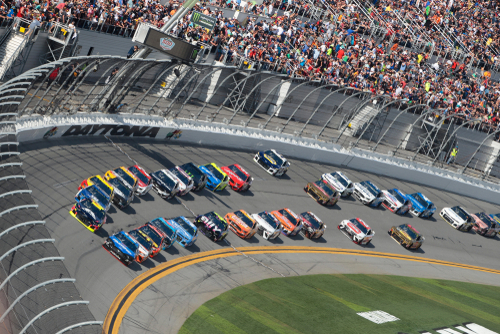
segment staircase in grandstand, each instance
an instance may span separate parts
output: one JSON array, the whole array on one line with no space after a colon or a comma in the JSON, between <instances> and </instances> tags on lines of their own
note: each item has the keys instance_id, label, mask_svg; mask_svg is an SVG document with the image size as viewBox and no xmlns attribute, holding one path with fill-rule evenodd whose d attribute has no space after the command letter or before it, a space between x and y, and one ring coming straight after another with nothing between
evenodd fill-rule
<instances>
[{"instance_id":1,"label":"staircase in grandstand","mask_svg":"<svg viewBox=\"0 0 500 334\"><path fill-rule=\"evenodd\" d=\"M5 33L0 41L0 81L2 81L11 69L16 65L16 61L18 60L29 43L35 36L35 32L30 32L30 34L25 36L25 31L27 33L30 22L26 20L18 18L15 18L13 22Z\"/></svg>"},{"instance_id":2,"label":"staircase in grandstand","mask_svg":"<svg viewBox=\"0 0 500 334\"><path fill-rule=\"evenodd\" d=\"M363 130L366 125L378 114L379 110L375 105L367 104L357 113L353 117L348 126L350 132L352 136L356 136L360 134Z\"/></svg>"}]
</instances>

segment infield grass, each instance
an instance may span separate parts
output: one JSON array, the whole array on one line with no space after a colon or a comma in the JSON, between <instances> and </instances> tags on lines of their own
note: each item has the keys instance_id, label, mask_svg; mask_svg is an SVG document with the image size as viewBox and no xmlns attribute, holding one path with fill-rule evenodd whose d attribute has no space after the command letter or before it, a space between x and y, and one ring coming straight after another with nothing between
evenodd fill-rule
<instances>
[{"instance_id":1,"label":"infield grass","mask_svg":"<svg viewBox=\"0 0 500 334\"><path fill-rule=\"evenodd\" d=\"M400 332L416 334L421 331L468 322L474 322L496 332L500 332L500 287L452 281L393 276L367 275L358 274L354 275L319 275L269 279L260 281L233 289L207 302L195 311L186 321L181 329L179 334L252 333L258 334L277 333L365 333L396 334ZM387 312L401 320L380 324L374 323L361 317L356 313L377 310Z\"/></svg>"}]
</instances>

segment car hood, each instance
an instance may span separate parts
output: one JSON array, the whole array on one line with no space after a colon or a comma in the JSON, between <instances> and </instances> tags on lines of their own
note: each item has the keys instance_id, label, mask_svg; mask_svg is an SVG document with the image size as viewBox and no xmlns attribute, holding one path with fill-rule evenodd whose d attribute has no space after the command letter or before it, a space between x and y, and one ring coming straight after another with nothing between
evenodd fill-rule
<instances>
[{"instance_id":1,"label":"car hood","mask_svg":"<svg viewBox=\"0 0 500 334\"><path fill-rule=\"evenodd\" d=\"M348 187L346 187L339 181L331 175L329 174L325 174L325 176L324 176L329 183L335 187L338 191L342 192Z\"/></svg>"},{"instance_id":2,"label":"car hood","mask_svg":"<svg viewBox=\"0 0 500 334\"><path fill-rule=\"evenodd\" d=\"M122 252L132 257L135 257L135 254L128 248L124 246L122 242L115 237L113 236L110 237L116 247Z\"/></svg>"},{"instance_id":3,"label":"car hood","mask_svg":"<svg viewBox=\"0 0 500 334\"><path fill-rule=\"evenodd\" d=\"M162 186L171 191L172 190L173 190L172 188L168 186L164 181L163 183L163 180L156 175L152 173L150 176L158 183L160 183Z\"/></svg>"},{"instance_id":4,"label":"car hood","mask_svg":"<svg viewBox=\"0 0 500 334\"><path fill-rule=\"evenodd\" d=\"M398 199L388 192L389 191L384 190L383 192L386 198L393 202L394 203L398 205L402 205L404 203L401 203Z\"/></svg>"},{"instance_id":5,"label":"car hood","mask_svg":"<svg viewBox=\"0 0 500 334\"><path fill-rule=\"evenodd\" d=\"M286 159L283 159L283 165L279 165L276 161L269 156L263 152L259 152L259 155L264 162L269 166L273 167L274 168L280 168L284 165L286 165Z\"/></svg>"},{"instance_id":6,"label":"car hood","mask_svg":"<svg viewBox=\"0 0 500 334\"><path fill-rule=\"evenodd\" d=\"M407 195L407 197L411 202L414 210L419 211L424 211L425 209L425 207L421 205L419 201L416 200L413 196L409 195Z\"/></svg>"},{"instance_id":7,"label":"car hood","mask_svg":"<svg viewBox=\"0 0 500 334\"><path fill-rule=\"evenodd\" d=\"M364 194L367 198L375 198L375 196L362 185L359 183L355 183L354 185L355 189L359 191Z\"/></svg>"},{"instance_id":8,"label":"car hood","mask_svg":"<svg viewBox=\"0 0 500 334\"><path fill-rule=\"evenodd\" d=\"M264 220L258 216L256 215L252 215L252 218L257 221L257 223L263 227L268 231L269 231L273 232L277 230L274 228Z\"/></svg>"},{"instance_id":9,"label":"car hood","mask_svg":"<svg viewBox=\"0 0 500 334\"><path fill-rule=\"evenodd\" d=\"M444 211L455 220L459 222L466 222L463 219L450 208L444 208Z\"/></svg>"},{"instance_id":10,"label":"car hood","mask_svg":"<svg viewBox=\"0 0 500 334\"><path fill-rule=\"evenodd\" d=\"M212 172L208 170L208 169L203 166L198 167L206 174L207 178L210 183L214 183L217 184L221 182L221 180L216 177L212 173Z\"/></svg>"}]
</instances>

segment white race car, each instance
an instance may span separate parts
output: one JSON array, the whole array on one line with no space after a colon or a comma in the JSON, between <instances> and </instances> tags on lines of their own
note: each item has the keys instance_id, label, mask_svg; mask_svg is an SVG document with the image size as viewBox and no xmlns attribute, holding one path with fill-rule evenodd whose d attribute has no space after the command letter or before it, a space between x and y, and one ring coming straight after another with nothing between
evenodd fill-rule
<instances>
[{"instance_id":1,"label":"white race car","mask_svg":"<svg viewBox=\"0 0 500 334\"><path fill-rule=\"evenodd\" d=\"M338 227L339 230L356 244L365 245L370 243L375 233L364 221L359 218L354 218L350 220L343 220Z\"/></svg>"},{"instance_id":2,"label":"white race car","mask_svg":"<svg viewBox=\"0 0 500 334\"><path fill-rule=\"evenodd\" d=\"M326 173L321 176L322 180L325 180L341 194L341 197L348 197L352 194L354 190L354 186L353 184L346 175L339 171L332 173Z\"/></svg>"},{"instance_id":3,"label":"white race car","mask_svg":"<svg viewBox=\"0 0 500 334\"><path fill-rule=\"evenodd\" d=\"M177 194L178 196L182 196L187 194L188 193L193 189L194 185L194 183L192 179L183 169L178 166L173 167L175 168L170 169L171 172L176 178L179 182L179 191Z\"/></svg>"},{"instance_id":4,"label":"white race car","mask_svg":"<svg viewBox=\"0 0 500 334\"><path fill-rule=\"evenodd\" d=\"M257 163L270 174L274 176L282 176L286 174L290 166L290 162L283 156L273 149L259 152L254 156L254 161Z\"/></svg>"},{"instance_id":5,"label":"white race car","mask_svg":"<svg viewBox=\"0 0 500 334\"><path fill-rule=\"evenodd\" d=\"M399 190L394 188L395 189L382 190L383 198L382 205L389 210L394 213L402 215L405 215L412 207L411 201L407 198L405 194Z\"/></svg>"},{"instance_id":6,"label":"white race car","mask_svg":"<svg viewBox=\"0 0 500 334\"><path fill-rule=\"evenodd\" d=\"M276 238L281 232L283 228L280 222L272 215L266 211L262 211L264 212L253 214L251 216L257 223L258 230L257 233L263 236L267 240L271 240Z\"/></svg>"},{"instance_id":7,"label":"white race car","mask_svg":"<svg viewBox=\"0 0 500 334\"><path fill-rule=\"evenodd\" d=\"M440 215L443 219L453 227L458 230L463 231L470 231L472 228L475 220L466 210L459 206L453 207L446 207L441 210Z\"/></svg>"},{"instance_id":8,"label":"white race car","mask_svg":"<svg viewBox=\"0 0 500 334\"><path fill-rule=\"evenodd\" d=\"M369 181L364 181L359 183L354 183L354 187L353 196L358 200L364 204L370 206L377 207L382 203L383 197L382 193L379 188Z\"/></svg>"}]
</instances>

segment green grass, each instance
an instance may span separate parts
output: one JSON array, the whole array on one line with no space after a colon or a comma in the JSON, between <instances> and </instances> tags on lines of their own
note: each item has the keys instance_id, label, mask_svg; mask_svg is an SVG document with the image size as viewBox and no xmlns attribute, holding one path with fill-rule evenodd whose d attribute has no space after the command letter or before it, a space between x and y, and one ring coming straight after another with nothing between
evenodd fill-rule
<instances>
[{"instance_id":1,"label":"green grass","mask_svg":"<svg viewBox=\"0 0 500 334\"><path fill-rule=\"evenodd\" d=\"M452 281L390 276L368 275L315 275L284 278L268 279L233 289L205 303L188 318L181 329L179 334L244 333L255 334L280 333L374 333L388 334L402 332L416 334L421 331L468 322L474 322L494 331L500 332L500 287ZM381 310L395 316L401 320L382 324L376 324L359 316L357 312L373 311Z\"/></svg>"}]
</instances>

